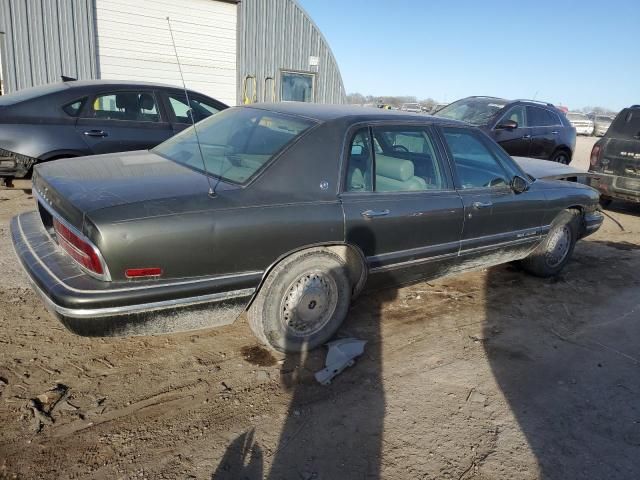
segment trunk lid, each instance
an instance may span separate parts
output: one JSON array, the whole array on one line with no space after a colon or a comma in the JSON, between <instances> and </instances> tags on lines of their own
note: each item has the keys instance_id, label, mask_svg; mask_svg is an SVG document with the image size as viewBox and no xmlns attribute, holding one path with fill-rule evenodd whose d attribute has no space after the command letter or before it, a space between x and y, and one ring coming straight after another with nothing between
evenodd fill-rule
<instances>
[{"instance_id":1,"label":"trunk lid","mask_svg":"<svg viewBox=\"0 0 640 480\"><path fill-rule=\"evenodd\" d=\"M148 151L136 151L77 158L64 159L38 165L34 168L33 187L39 202L45 203L48 209L53 210L78 229L82 229L85 216L95 211L109 208L146 202L169 201L173 204L188 205L187 198L196 196L206 198L208 190L207 178L202 174ZM232 186L220 182L219 189L225 189Z\"/></svg>"}]
</instances>

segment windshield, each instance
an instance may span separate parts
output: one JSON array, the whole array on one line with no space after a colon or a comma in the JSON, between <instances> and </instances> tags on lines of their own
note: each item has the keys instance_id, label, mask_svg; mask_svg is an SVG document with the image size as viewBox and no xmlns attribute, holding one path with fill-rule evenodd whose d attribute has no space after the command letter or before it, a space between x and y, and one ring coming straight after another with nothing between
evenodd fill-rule
<instances>
[{"instance_id":1,"label":"windshield","mask_svg":"<svg viewBox=\"0 0 640 480\"><path fill-rule=\"evenodd\" d=\"M567 117L569 120L588 120L588 118L586 115L578 113L569 113L568 112Z\"/></svg>"},{"instance_id":2,"label":"windshield","mask_svg":"<svg viewBox=\"0 0 640 480\"><path fill-rule=\"evenodd\" d=\"M609 128L606 136L612 136L618 138L633 139L631 138L640 139L640 109L625 109L615 119Z\"/></svg>"},{"instance_id":3,"label":"windshield","mask_svg":"<svg viewBox=\"0 0 640 480\"><path fill-rule=\"evenodd\" d=\"M251 108L231 108L214 115L192 127L187 129L154 148L152 152L204 173L203 160L208 174L239 184L244 184L264 165L288 144L314 124L308 120Z\"/></svg>"},{"instance_id":4,"label":"windshield","mask_svg":"<svg viewBox=\"0 0 640 480\"><path fill-rule=\"evenodd\" d=\"M497 113L504 108L507 102L499 99L475 98L470 99L463 99L455 102L443 108L435 113L435 116L442 117L450 119L463 121L471 124L477 126L488 124Z\"/></svg>"},{"instance_id":5,"label":"windshield","mask_svg":"<svg viewBox=\"0 0 640 480\"><path fill-rule=\"evenodd\" d=\"M0 106L7 106L12 105L39 97L45 95L59 92L69 88L65 83L54 83L30 88L26 88L9 94L0 95Z\"/></svg>"}]
</instances>

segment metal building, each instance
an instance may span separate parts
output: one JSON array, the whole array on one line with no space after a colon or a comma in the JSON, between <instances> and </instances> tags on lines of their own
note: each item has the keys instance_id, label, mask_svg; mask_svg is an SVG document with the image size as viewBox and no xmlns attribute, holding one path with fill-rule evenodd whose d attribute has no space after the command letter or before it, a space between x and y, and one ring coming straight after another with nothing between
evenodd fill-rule
<instances>
[{"instance_id":1,"label":"metal building","mask_svg":"<svg viewBox=\"0 0 640 480\"><path fill-rule=\"evenodd\" d=\"M0 5L0 78L5 93L36 85L58 81L62 75L82 79L133 79L181 85L179 68L171 38L172 32L187 86L230 104L291 100L325 103L343 103L345 94L342 79L334 57L319 29L295 0L151 0L1 0Z\"/></svg>"}]
</instances>

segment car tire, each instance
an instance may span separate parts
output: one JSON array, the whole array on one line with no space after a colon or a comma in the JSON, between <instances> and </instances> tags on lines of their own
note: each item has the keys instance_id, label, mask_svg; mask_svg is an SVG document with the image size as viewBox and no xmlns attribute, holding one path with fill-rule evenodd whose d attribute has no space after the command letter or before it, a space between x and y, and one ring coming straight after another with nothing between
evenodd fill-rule
<instances>
[{"instance_id":1,"label":"car tire","mask_svg":"<svg viewBox=\"0 0 640 480\"><path fill-rule=\"evenodd\" d=\"M537 248L526 258L520 261L520 264L525 271L536 276L544 278L555 276L563 269L570 259L577 241L579 232L581 215L579 211L574 209L569 209L564 211L555 219L547 236Z\"/></svg>"},{"instance_id":2,"label":"car tire","mask_svg":"<svg viewBox=\"0 0 640 480\"><path fill-rule=\"evenodd\" d=\"M552 156L550 160L559 163L566 165L570 165L569 164L571 160L570 155L564 150L557 150Z\"/></svg>"},{"instance_id":3,"label":"car tire","mask_svg":"<svg viewBox=\"0 0 640 480\"><path fill-rule=\"evenodd\" d=\"M260 341L273 349L283 353L309 351L328 341L334 334L345 319L349 309L352 289L346 264L338 255L324 249L314 249L289 256L276 265L268 275L248 311L248 322L253 332Z\"/></svg>"}]
</instances>

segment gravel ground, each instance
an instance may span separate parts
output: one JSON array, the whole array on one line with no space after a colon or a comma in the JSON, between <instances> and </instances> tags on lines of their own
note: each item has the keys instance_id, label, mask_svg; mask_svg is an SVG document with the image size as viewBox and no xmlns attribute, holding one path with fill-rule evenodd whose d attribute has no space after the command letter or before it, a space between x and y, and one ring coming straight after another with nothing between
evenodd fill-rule
<instances>
[{"instance_id":1,"label":"gravel ground","mask_svg":"<svg viewBox=\"0 0 640 480\"><path fill-rule=\"evenodd\" d=\"M26 193L0 190L0 478L55 479L62 478L343 479L640 479L640 413L637 399L640 392L640 298L640 210L619 205L608 213L624 225L624 231L608 218L600 232L578 244L572 260L560 278L543 280L528 276L509 265L361 297L355 303L339 335L367 339L365 354L326 388L316 384L312 374L321 368L325 353L320 349L304 357L274 355L255 344L244 319L215 330L165 336L106 339L75 337L49 316L20 273L9 242L8 221L16 213L32 208L33 201ZM51 414L37 422L30 406L30 398Z\"/></svg>"}]
</instances>

